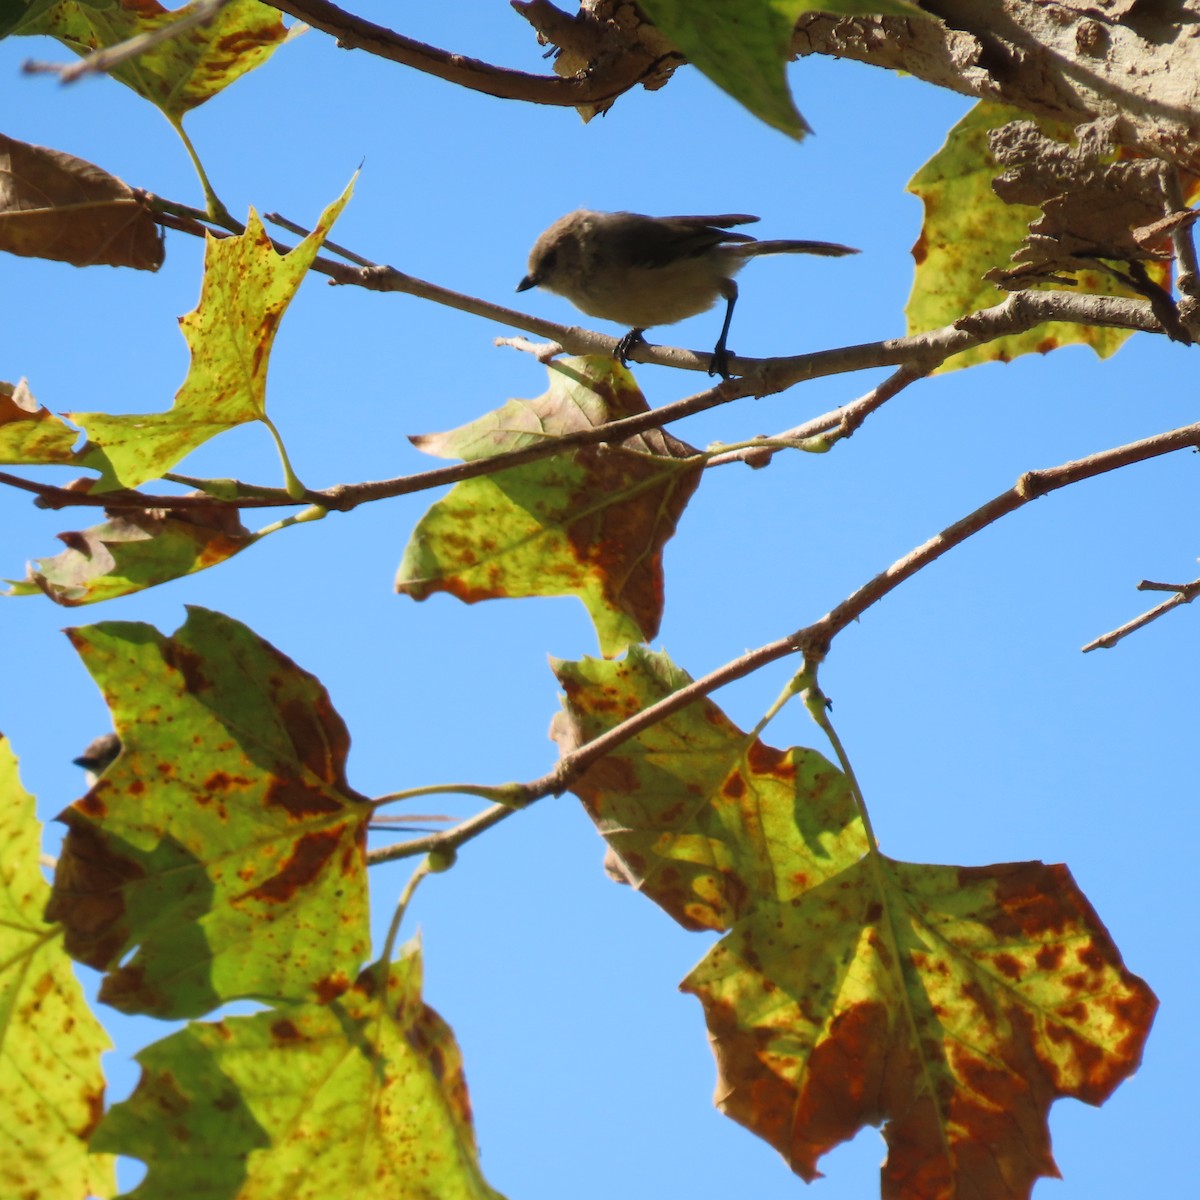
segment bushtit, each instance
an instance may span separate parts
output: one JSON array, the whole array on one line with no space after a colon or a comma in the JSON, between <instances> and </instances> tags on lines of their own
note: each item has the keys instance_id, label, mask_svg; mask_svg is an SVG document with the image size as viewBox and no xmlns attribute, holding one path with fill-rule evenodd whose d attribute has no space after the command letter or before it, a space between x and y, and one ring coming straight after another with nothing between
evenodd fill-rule
<instances>
[{"instance_id":1,"label":"bushtit","mask_svg":"<svg viewBox=\"0 0 1200 1200\"><path fill-rule=\"evenodd\" d=\"M632 327L617 345L617 357L624 363L649 326L674 323L709 309L720 296L728 301L723 324L707 373L728 378L726 341L738 289L733 277L750 258L765 254L794 253L840 256L859 252L841 244L800 240L759 240L728 228L757 221L752 215L681 216L657 218L635 213L577 210L559 219L540 235L530 253L527 276L516 287L520 292L538 285L567 298L582 312Z\"/></svg>"}]
</instances>

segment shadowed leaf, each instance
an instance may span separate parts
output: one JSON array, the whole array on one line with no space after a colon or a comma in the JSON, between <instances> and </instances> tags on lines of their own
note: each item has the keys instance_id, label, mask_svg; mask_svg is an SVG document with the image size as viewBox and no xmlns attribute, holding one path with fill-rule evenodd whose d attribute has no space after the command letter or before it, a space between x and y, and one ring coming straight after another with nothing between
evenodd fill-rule
<instances>
[{"instance_id":1,"label":"shadowed leaf","mask_svg":"<svg viewBox=\"0 0 1200 1200\"><path fill-rule=\"evenodd\" d=\"M349 736L319 682L242 625L217 613L191 608L186 624L170 639L143 624L112 622L68 631L108 703L124 750L89 793L60 816L68 828L47 914L64 923L69 953L107 973L100 998L123 1011L168 1017L194 1016L232 997L327 999L350 987L368 946L364 850L370 809L344 780Z\"/></svg>"},{"instance_id":2,"label":"shadowed leaf","mask_svg":"<svg viewBox=\"0 0 1200 1200\"><path fill-rule=\"evenodd\" d=\"M122 181L90 163L60 151L24 143L0 134L0 250L23 256L63 261L76 266L109 265L156 271L165 258L161 234L145 201Z\"/></svg>"},{"instance_id":3,"label":"shadowed leaf","mask_svg":"<svg viewBox=\"0 0 1200 1200\"><path fill-rule=\"evenodd\" d=\"M88 1153L88 1139L101 1116L105 1087L99 1056L112 1045L87 1006L59 938L61 932L42 918L50 890L39 869L40 831L32 797L22 788L8 741L0 734L0 839L5 847L0 867L0 1112L0 1195L13 1198L36 1197L40 1200L78 1200L87 1195L110 1197L116 1192L112 1160L108 1155Z\"/></svg>"},{"instance_id":4,"label":"shadowed leaf","mask_svg":"<svg viewBox=\"0 0 1200 1200\"><path fill-rule=\"evenodd\" d=\"M663 607L662 552L703 471L689 447L662 432L650 431L618 445L604 444L576 448L558 456L459 483L427 512L412 534L397 575L397 590L418 600L443 590L468 603L491 598L570 594L580 596L594 623L603 653L616 654L628 643L649 640L657 631ZM412 439L428 453L477 460L646 411L646 403L629 372L607 357L559 359L549 365L550 388L532 401L514 400L461 429Z\"/></svg>"},{"instance_id":5,"label":"shadowed leaf","mask_svg":"<svg viewBox=\"0 0 1200 1200\"><path fill-rule=\"evenodd\" d=\"M801 138L810 128L797 110L788 87L785 68L791 56L790 45L795 24L802 14L817 10L851 15L895 13L920 16L918 7L897 0L825 0L817 5L793 0L643 0L640 5L655 24L699 70L761 120L792 137Z\"/></svg>"},{"instance_id":6,"label":"shadowed leaf","mask_svg":"<svg viewBox=\"0 0 1200 1200\"><path fill-rule=\"evenodd\" d=\"M422 960L415 941L388 967L385 993L378 964L366 970L350 990L327 1005L289 1006L212 1025L194 1024L139 1053L143 1076L132 1098L114 1108L96 1135L97 1145L147 1162L148 1176L136 1193L140 1200L168 1200L195 1195L195 1180L204 1179L206 1200L308 1200L347 1196L397 1197L406 1200L501 1200L482 1177L460 1054L449 1027L421 999Z\"/></svg>"}]
</instances>

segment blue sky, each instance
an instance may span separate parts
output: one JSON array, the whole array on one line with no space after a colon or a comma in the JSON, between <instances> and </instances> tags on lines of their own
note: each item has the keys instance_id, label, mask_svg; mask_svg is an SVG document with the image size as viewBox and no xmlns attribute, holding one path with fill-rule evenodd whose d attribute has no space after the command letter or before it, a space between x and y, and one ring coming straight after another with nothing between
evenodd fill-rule
<instances>
[{"instance_id":1,"label":"blue sky","mask_svg":"<svg viewBox=\"0 0 1200 1200\"><path fill-rule=\"evenodd\" d=\"M1200 1055L1194 1012L1197 972L1180 945L1197 828L1194 763L1196 615L1185 607L1111 651L1080 655L1079 646L1149 606L1136 581L1195 577L1196 458L1180 453L1046 497L986 531L892 594L838 639L821 676L886 852L918 863L1066 862L1126 956L1163 1002L1142 1068L1100 1111L1066 1100L1052 1110L1053 1147L1065 1180L1039 1183L1037 1200L1180 1194L1193 1178L1191 1101ZM569 323L583 320L548 294L512 295L536 233L570 208L760 213L762 235L848 242L864 252L849 260L765 259L747 266L729 345L746 354L794 353L900 335L921 205L902 189L970 103L910 79L845 63L805 60L789 71L798 104L817 133L800 145L764 127L689 68L658 93L632 93L587 127L569 110L535 109L467 93L307 34L186 121L212 180L235 215L252 205L310 223L363 163L356 193L333 236L363 254L443 285ZM712 1109L714 1072L699 1005L676 987L709 944L601 873L602 844L575 800L546 800L467 847L454 871L424 883L405 925L425 937L427 998L460 1037L488 1180L513 1200L660 1194L785 1196L804 1188L774 1152ZM583 608L571 598L463 605L443 595L418 604L391 592L407 534L433 497L415 495L281 533L219 568L138 596L67 613L36 597L0 605L1 721L47 820L82 790L71 758L108 723L102 700L59 629L118 618L177 628L186 602L214 607L246 623L323 680L353 734L350 782L368 795L452 780L495 783L539 777L554 761L546 730L558 700L546 659L597 653ZM666 553L667 611L657 643L694 676L813 620L893 560L1034 468L1052 465L1194 420L1185 348L1140 334L1107 363L1082 348L953 374L911 387L827 456L779 456L767 471L710 470ZM543 367L491 340L514 331L404 296L370 294L312 279L302 289L276 340L267 400L300 475L314 487L398 475L430 466L405 435L449 428L546 386ZM153 411L168 407L188 364L176 319L197 302L201 246L174 233L157 276L4 258L0 377L23 377L51 410ZM170 199L201 202L183 147L156 111L107 79L68 87L18 74L22 59L62 55L50 42L0 42L0 95L9 136L71 152ZM374 6L381 19L445 47L530 71L546 69L530 31L505 5ZM865 372L722 408L673 429L697 446L782 430L863 394L882 376ZM41 512L10 493L0 540L0 576L21 576L26 559L52 554L74 514ZM184 464L188 472L278 482L270 438L257 426L222 435ZM871 1129L829 1156L811 1195L828 1200L875 1195L883 1143ZM105 1060L115 1099L137 1079L127 1055L168 1028L103 1013L119 1049ZM784 663L714 697L742 726L752 726L788 677ZM697 391L698 378L642 366L636 376L652 405ZM707 349L720 324L712 312L650 338ZM824 746L799 706L771 725L771 742ZM407 872L404 866L372 874L379 937Z\"/></svg>"}]
</instances>

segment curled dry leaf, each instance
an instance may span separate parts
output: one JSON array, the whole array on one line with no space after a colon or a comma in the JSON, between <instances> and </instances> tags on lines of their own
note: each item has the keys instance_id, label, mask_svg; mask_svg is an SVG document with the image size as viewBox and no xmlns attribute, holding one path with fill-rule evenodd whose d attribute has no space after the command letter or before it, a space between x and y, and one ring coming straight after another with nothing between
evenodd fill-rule
<instances>
[{"instance_id":1,"label":"curled dry leaf","mask_svg":"<svg viewBox=\"0 0 1200 1200\"><path fill-rule=\"evenodd\" d=\"M120 180L92 164L60 151L32 145L0 135L0 249L23 256L45 258L81 266L101 264L156 271L164 260L162 236L143 197Z\"/></svg>"}]
</instances>

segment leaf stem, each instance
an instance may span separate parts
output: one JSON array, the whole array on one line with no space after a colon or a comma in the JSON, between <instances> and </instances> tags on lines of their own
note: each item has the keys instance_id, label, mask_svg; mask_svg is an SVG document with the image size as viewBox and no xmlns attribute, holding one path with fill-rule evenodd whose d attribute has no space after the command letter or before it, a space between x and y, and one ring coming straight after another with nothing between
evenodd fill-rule
<instances>
[{"instance_id":1,"label":"leaf stem","mask_svg":"<svg viewBox=\"0 0 1200 1200\"><path fill-rule=\"evenodd\" d=\"M183 127L181 120L166 113L168 120L182 141L196 171L205 197L207 218L215 223L220 224L228 228L236 224L228 210L217 195L205 171L196 149Z\"/></svg>"}]
</instances>

